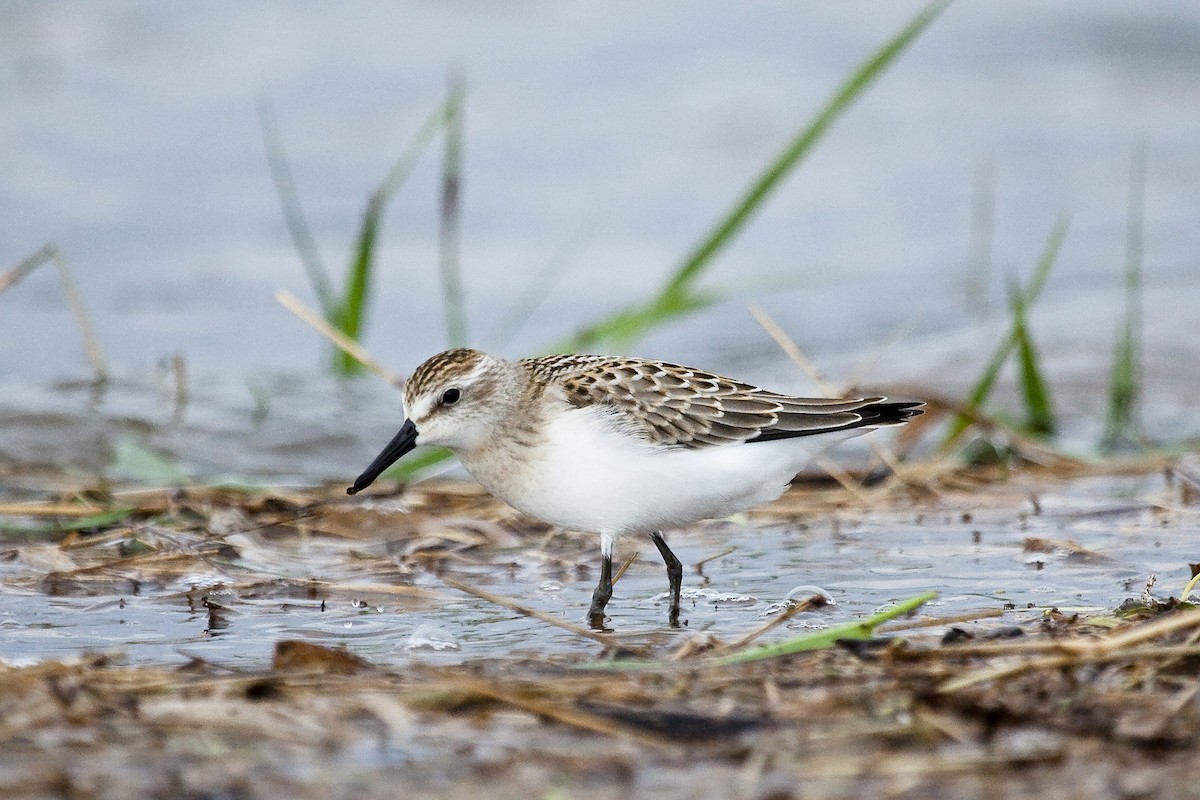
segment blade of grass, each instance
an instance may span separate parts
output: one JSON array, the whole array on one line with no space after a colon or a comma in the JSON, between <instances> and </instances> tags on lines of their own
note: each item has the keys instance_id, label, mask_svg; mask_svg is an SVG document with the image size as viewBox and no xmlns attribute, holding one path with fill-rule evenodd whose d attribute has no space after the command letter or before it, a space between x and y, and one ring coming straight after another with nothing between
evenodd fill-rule
<instances>
[{"instance_id":1,"label":"blade of grass","mask_svg":"<svg viewBox=\"0 0 1200 800\"><path fill-rule=\"evenodd\" d=\"M430 145L437 133L448 122L453 98L447 98L425 121L381 184L369 198L353 251L341 301L329 321L351 339L358 340L361 334L369 298L375 249L382 222L382 214L391 198L409 177L420 157ZM359 363L340 350L334 357L334 372L346 376L362 371Z\"/></svg>"},{"instance_id":2,"label":"blade of grass","mask_svg":"<svg viewBox=\"0 0 1200 800\"><path fill-rule=\"evenodd\" d=\"M921 606L937 597L937 592L926 592L898 603L865 619L840 625L776 643L750 648L719 657L688 662L653 661L625 659L593 662L579 666L591 670L632 671L653 671L714 666L721 667L829 648L841 640L851 640L858 641L870 639L880 625L911 613Z\"/></svg>"},{"instance_id":3,"label":"blade of grass","mask_svg":"<svg viewBox=\"0 0 1200 800\"><path fill-rule=\"evenodd\" d=\"M55 246L52 256L59 275L62 288L84 341L85 350L93 369L95 382L102 385L108 381L108 369L100 342L66 260L59 249Z\"/></svg>"},{"instance_id":4,"label":"blade of grass","mask_svg":"<svg viewBox=\"0 0 1200 800\"><path fill-rule=\"evenodd\" d=\"M85 350L93 368L95 384L98 388L107 382L108 372L103 350L67 263L61 252L55 244L49 243L0 275L0 294L14 285L43 264L51 261L55 263L63 291L84 341Z\"/></svg>"},{"instance_id":5,"label":"blade of grass","mask_svg":"<svg viewBox=\"0 0 1200 800\"><path fill-rule=\"evenodd\" d=\"M949 4L949 0L940 0L927 6L892 39L879 49L855 71L808 125L794 138L748 189L730 212L692 251L667 284L666 293L681 293L686 291L691 283L716 253L723 249L775 188L811 150L832 124L941 13Z\"/></svg>"},{"instance_id":6,"label":"blade of grass","mask_svg":"<svg viewBox=\"0 0 1200 800\"><path fill-rule=\"evenodd\" d=\"M921 606L937 597L937 592L928 592L902 601L863 620L845 624L784 641L748 649L715 659L715 663L720 666L744 663L830 647L840 640L853 640L858 641L870 639L880 625L911 613Z\"/></svg>"},{"instance_id":7,"label":"blade of grass","mask_svg":"<svg viewBox=\"0 0 1200 800\"><path fill-rule=\"evenodd\" d=\"M459 233L460 229L460 203L462 183L462 171L464 82L460 75L452 75L448 88L442 171L442 184L439 223L439 246L444 308L447 328L447 340L451 347L465 347L469 342L461 271Z\"/></svg>"},{"instance_id":8,"label":"blade of grass","mask_svg":"<svg viewBox=\"0 0 1200 800\"><path fill-rule=\"evenodd\" d=\"M610 645L614 639L603 633L584 628L551 615L526 606L510 599L442 575L441 581L448 586L523 615L540 621L605 645Z\"/></svg>"},{"instance_id":9,"label":"blade of grass","mask_svg":"<svg viewBox=\"0 0 1200 800\"><path fill-rule=\"evenodd\" d=\"M402 387L404 382L403 377L383 365L375 359L356 341L350 339L323 319L312 309L307 306L298 298L286 289L281 289L276 292L276 300L283 306L327 339L336 347L350 356L394 387Z\"/></svg>"},{"instance_id":10,"label":"blade of grass","mask_svg":"<svg viewBox=\"0 0 1200 800\"><path fill-rule=\"evenodd\" d=\"M370 198L356 242L345 285L343 298L330 322L350 340L359 341L366 312L366 306L370 290L370 281L374 263L374 253L380 227L382 212L388 198L376 191ZM334 354L334 371L341 375L347 376L359 373L362 368L358 361L344 351L338 349Z\"/></svg>"},{"instance_id":11,"label":"blade of grass","mask_svg":"<svg viewBox=\"0 0 1200 800\"><path fill-rule=\"evenodd\" d=\"M1010 287L1010 301L1018 360L1020 384L1026 412L1026 432L1035 435L1050 435L1054 429L1054 416L1048 388L1039 365L1039 358L1029 330L1027 308L1020 286Z\"/></svg>"},{"instance_id":12,"label":"blade of grass","mask_svg":"<svg viewBox=\"0 0 1200 800\"><path fill-rule=\"evenodd\" d=\"M708 307L719 300L717 295L697 292L686 296L661 294L647 306L626 308L578 332L574 338L552 349L558 352L582 351L591 349L601 342L611 342L619 349L623 349L641 337L649 330L673 318Z\"/></svg>"},{"instance_id":13,"label":"blade of grass","mask_svg":"<svg viewBox=\"0 0 1200 800\"><path fill-rule=\"evenodd\" d=\"M1115 451L1121 444L1135 439L1137 405L1141 394L1141 343L1143 323L1142 302L1143 239L1145 204L1146 150L1143 144L1133 150L1128 201L1124 279L1125 301L1125 317L1117 335L1110 384L1106 427L1102 447L1109 452Z\"/></svg>"},{"instance_id":14,"label":"blade of grass","mask_svg":"<svg viewBox=\"0 0 1200 800\"><path fill-rule=\"evenodd\" d=\"M124 520L138 510L134 508L118 508L97 513L86 516L57 521L56 523L31 526L21 526L0 522L0 531L10 534L29 536L60 533L106 527L113 525Z\"/></svg>"},{"instance_id":15,"label":"blade of grass","mask_svg":"<svg viewBox=\"0 0 1200 800\"><path fill-rule=\"evenodd\" d=\"M337 300L326 269L301 207L298 194L286 156L273 107L268 98L260 97L257 104L261 130L271 175L284 216L287 229L326 319L332 319L337 314Z\"/></svg>"},{"instance_id":16,"label":"blade of grass","mask_svg":"<svg viewBox=\"0 0 1200 800\"><path fill-rule=\"evenodd\" d=\"M627 344L638 338L651 328L672 318L708 305L713 299L696 294L694 284L716 255L727 246L779 185L812 149L834 122L941 13L949 4L949 0L938 0L927 6L895 36L876 51L858 68L808 124L795 136L747 189L733 207L683 259L654 298L648 303L623 310L581 331L562 350L586 350L603 340Z\"/></svg>"},{"instance_id":17,"label":"blade of grass","mask_svg":"<svg viewBox=\"0 0 1200 800\"><path fill-rule=\"evenodd\" d=\"M192 483L191 478L175 463L128 437L123 437L116 443L114 460L112 466L114 472L124 477L146 484L168 486L182 486Z\"/></svg>"},{"instance_id":18,"label":"blade of grass","mask_svg":"<svg viewBox=\"0 0 1200 800\"><path fill-rule=\"evenodd\" d=\"M38 267L54 258L58 248L52 243L47 243L42 248L23 259L14 266L0 275L0 293L2 293L21 280Z\"/></svg>"},{"instance_id":19,"label":"blade of grass","mask_svg":"<svg viewBox=\"0 0 1200 800\"><path fill-rule=\"evenodd\" d=\"M1039 297L1051 270L1056 261L1069 226L1069 219L1064 215L1057 222L1049 237L1033 273L1022 294L1021 301L1026 308L1031 307ZM967 408L973 410L980 409L989 397L1002 368L1013 351L1018 345L1018 332L1014 327L1003 339L984 369L965 402ZM970 418L965 415L958 415L951 424L945 438L939 447L944 454L953 446L970 425Z\"/></svg>"},{"instance_id":20,"label":"blade of grass","mask_svg":"<svg viewBox=\"0 0 1200 800\"><path fill-rule=\"evenodd\" d=\"M436 447L429 447L405 457L405 459L386 471L381 477L382 480L394 480L404 483L409 483L421 473L430 468L449 459L453 455L449 449Z\"/></svg>"}]
</instances>

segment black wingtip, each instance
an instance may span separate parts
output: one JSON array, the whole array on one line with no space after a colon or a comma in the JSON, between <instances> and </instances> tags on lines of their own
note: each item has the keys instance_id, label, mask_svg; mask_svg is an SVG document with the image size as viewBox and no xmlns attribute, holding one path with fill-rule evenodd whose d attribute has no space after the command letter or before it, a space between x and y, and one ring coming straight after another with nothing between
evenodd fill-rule
<instances>
[{"instance_id":1,"label":"black wingtip","mask_svg":"<svg viewBox=\"0 0 1200 800\"><path fill-rule=\"evenodd\" d=\"M858 420L835 427L807 429L798 431L769 429L746 441L750 442L763 442L805 437L861 428L869 428L900 425L912 418L923 414L924 401L889 401L883 400L856 409L853 413L859 416Z\"/></svg>"},{"instance_id":2,"label":"black wingtip","mask_svg":"<svg viewBox=\"0 0 1200 800\"><path fill-rule=\"evenodd\" d=\"M900 401L896 402L882 402L871 405L858 412L863 414L864 418L861 425L878 425L899 424L924 413L924 403L920 401Z\"/></svg>"}]
</instances>

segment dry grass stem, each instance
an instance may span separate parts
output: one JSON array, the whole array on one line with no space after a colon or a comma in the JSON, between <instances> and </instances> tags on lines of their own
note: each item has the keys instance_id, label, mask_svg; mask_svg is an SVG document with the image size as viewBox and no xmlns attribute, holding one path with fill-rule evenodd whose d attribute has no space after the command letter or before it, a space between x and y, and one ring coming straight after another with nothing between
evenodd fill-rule
<instances>
[{"instance_id":1,"label":"dry grass stem","mask_svg":"<svg viewBox=\"0 0 1200 800\"><path fill-rule=\"evenodd\" d=\"M777 322L760 306L752 301L746 302L746 308L756 321L796 366L800 368L826 396L835 397L839 394L837 388L827 381L815 365L800 349Z\"/></svg>"},{"instance_id":2,"label":"dry grass stem","mask_svg":"<svg viewBox=\"0 0 1200 800\"><path fill-rule=\"evenodd\" d=\"M621 725L606 717L503 690L493 685L479 681L464 681L461 688L538 716L554 720L569 726L596 733L628 739L639 744L655 747L668 747L674 745L670 740L655 736Z\"/></svg>"},{"instance_id":3,"label":"dry grass stem","mask_svg":"<svg viewBox=\"0 0 1200 800\"><path fill-rule=\"evenodd\" d=\"M694 566L697 572L701 572L706 565L712 562L738 551L736 547L732 547L720 551L697 561Z\"/></svg>"},{"instance_id":4,"label":"dry grass stem","mask_svg":"<svg viewBox=\"0 0 1200 800\"><path fill-rule=\"evenodd\" d=\"M1001 609L989 609L970 613L929 619L911 620L904 620L880 626L879 631L883 633L894 632L904 630L912 630L935 627L940 627L984 619L1004 617L1005 612Z\"/></svg>"},{"instance_id":5,"label":"dry grass stem","mask_svg":"<svg viewBox=\"0 0 1200 800\"><path fill-rule=\"evenodd\" d=\"M48 243L37 251L23 259L14 266L0 274L0 293L6 291L40 266L52 260L57 251L56 245Z\"/></svg>"},{"instance_id":6,"label":"dry grass stem","mask_svg":"<svg viewBox=\"0 0 1200 800\"><path fill-rule=\"evenodd\" d=\"M743 648L756 639L773 629L783 624L799 613L810 610L818 605L811 597L792 605L779 614L746 634L742 637L727 645L724 649L732 652Z\"/></svg>"},{"instance_id":7,"label":"dry grass stem","mask_svg":"<svg viewBox=\"0 0 1200 800\"><path fill-rule=\"evenodd\" d=\"M397 584L388 584L361 582L344 582L313 579L304 579L303 583L307 586L324 590L332 594L337 593L343 593L351 595L382 595L444 601L449 600L450 596L440 592L422 587Z\"/></svg>"},{"instance_id":8,"label":"dry grass stem","mask_svg":"<svg viewBox=\"0 0 1200 800\"><path fill-rule=\"evenodd\" d=\"M636 551L625 560L612 579L612 584L615 586L638 557L639 554Z\"/></svg>"},{"instance_id":9,"label":"dry grass stem","mask_svg":"<svg viewBox=\"0 0 1200 800\"><path fill-rule=\"evenodd\" d=\"M106 362L101 345L66 261L58 249L54 247L52 256L57 268L64 293L70 306L77 325L83 338L87 354L97 381L106 381L108 374Z\"/></svg>"},{"instance_id":10,"label":"dry grass stem","mask_svg":"<svg viewBox=\"0 0 1200 800\"><path fill-rule=\"evenodd\" d=\"M590 639L607 646L613 643L613 638L609 635L590 630L537 610L520 604L513 600L449 578L443 577L442 582L451 587L484 600L567 631L584 638Z\"/></svg>"},{"instance_id":11,"label":"dry grass stem","mask_svg":"<svg viewBox=\"0 0 1200 800\"><path fill-rule=\"evenodd\" d=\"M758 305L749 301L746 305L748 310L763 329L794 363L811 378L823 394L829 397L836 397L843 393L836 387L826 381L814 364L768 313ZM866 496L841 468L821 454L813 457L813 462L825 471L861 502L866 502ZM878 443L868 439L868 446L895 474L899 474L899 463L895 455Z\"/></svg>"},{"instance_id":12,"label":"dry grass stem","mask_svg":"<svg viewBox=\"0 0 1200 800\"><path fill-rule=\"evenodd\" d=\"M393 386L402 388L404 381L403 376L389 369L373 358L363 346L331 325L317 312L309 307L287 289L279 289L275 295L278 302L327 339L338 348Z\"/></svg>"}]
</instances>

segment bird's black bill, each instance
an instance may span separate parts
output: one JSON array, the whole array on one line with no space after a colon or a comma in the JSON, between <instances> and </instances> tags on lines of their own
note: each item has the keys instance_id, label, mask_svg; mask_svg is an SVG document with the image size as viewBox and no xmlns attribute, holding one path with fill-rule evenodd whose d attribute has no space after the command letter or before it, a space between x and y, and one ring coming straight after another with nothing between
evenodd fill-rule
<instances>
[{"instance_id":1,"label":"bird's black bill","mask_svg":"<svg viewBox=\"0 0 1200 800\"><path fill-rule=\"evenodd\" d=\"M360 476L355 481L353 485L347 489L347 494L353 495L366 488L372 483L388 468L406 454L415 448L418 432L412 420L406 420L401 429L383 450Z\"/></svg>"}]
</instances>

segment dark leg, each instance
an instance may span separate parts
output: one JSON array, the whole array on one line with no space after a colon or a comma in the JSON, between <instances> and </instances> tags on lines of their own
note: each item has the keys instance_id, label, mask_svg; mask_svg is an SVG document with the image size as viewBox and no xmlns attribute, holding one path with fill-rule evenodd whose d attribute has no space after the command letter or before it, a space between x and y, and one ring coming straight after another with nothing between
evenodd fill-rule
<instances>
[{"instance_id":1,"label":"dark leg","mask_svg":"<svg viewBox=\"0 0 1200 800\"><path fill-rule=\"evenodd\" d=\"M594 592L589 612L589 622L592 628L599 630L604 628L605 614L605 608L612 595L612 558L610 553L604 553L602 560L602 566L600 580Z\"/></svg>"},{"instance_id":2,"label":"dark leg","mask_svg":"<svg viewBox=\"0 0 1200 800\"><path fill-rule=\"evenodd\" d=\"M660 553L666 565L668 574L671 599L669 614L669 626L679 628L680 602L682 571L682 564L670 549L662 536L660 532L652 532L650 536Z\"/></svg>"}]
</instances>

